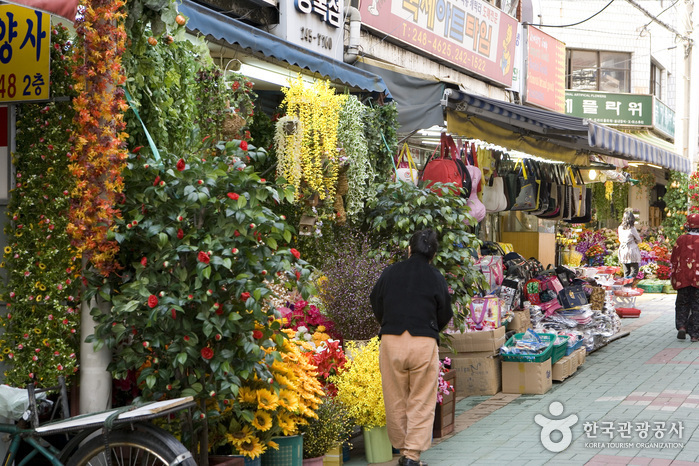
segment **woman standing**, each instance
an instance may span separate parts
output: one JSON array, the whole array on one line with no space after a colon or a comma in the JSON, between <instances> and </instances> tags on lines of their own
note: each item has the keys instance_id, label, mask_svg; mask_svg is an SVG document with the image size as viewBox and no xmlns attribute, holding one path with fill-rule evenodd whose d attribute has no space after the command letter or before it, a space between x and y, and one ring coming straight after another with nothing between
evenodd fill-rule
<instances>
[{"instance_id":1,"label":"woman standing","mask_svg":"<svg viewBox=\"0 0 699 466\"><path fill-rule=\"evenodd\" d=\"M370 298L374 314L381 326L380 333L381 342L379 359L388 433L392 445L400 450L401 456L398 462L399 466L428 466L420 460L420 454L430 448L437 396L437 388L439 372L439 357L438 353L439 333L448 323L453 316L447 282L443 276L431 263L439 244L437 235L431 228L414 233L409 242L408 259L396 263L385 269L373 288Z\"/></svg>"},{"instance_id":2,"label":"woman standing","mask_svg":"<svg viewBox=\"0 0 699 466\"><path fill-rule=\"evenodd\" d=\"M624 278L631 279L635 279L639 271L639 264L641 260L640 250L638 244L642 241L635 227L635 216L632 208L627 208L624 212L621 224L618 229L618 237L620 244L618 252L619 262L623 266Z\"/></svg>"},{"instance_id":3,"label":"woman standing","mask_svg":"<svg viewBox=\"0 0 699 466\"><path fill-rule=\"evenodd\" d=\"M671 283L677 294L675 306L677 338L684 340L688 332L693 342L699 341L699 214L689 214L685 226L685 233L678 238L672 251L671 258Z\"/></svg>"}]
</instances>

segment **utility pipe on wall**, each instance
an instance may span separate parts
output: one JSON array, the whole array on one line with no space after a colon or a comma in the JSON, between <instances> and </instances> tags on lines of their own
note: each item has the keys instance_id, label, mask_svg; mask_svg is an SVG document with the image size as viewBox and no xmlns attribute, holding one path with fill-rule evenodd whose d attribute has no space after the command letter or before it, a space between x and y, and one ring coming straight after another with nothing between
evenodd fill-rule
<instances>
[{"instance_id":1,"label":"utility pipe on wall","mask_svg":"<svg viewBox=\"0 0 699 466\"><path fill-rule=\"evenodd\" d=\"M349 42L348 43L347 50L344 54L343 58L346 63L352 64L357 60L358 56L360 40L361 18L361 13L357 8L350 6L346 6L344 11L345 18L349 20L350 24Z\"/></svg>"}]
</instances>

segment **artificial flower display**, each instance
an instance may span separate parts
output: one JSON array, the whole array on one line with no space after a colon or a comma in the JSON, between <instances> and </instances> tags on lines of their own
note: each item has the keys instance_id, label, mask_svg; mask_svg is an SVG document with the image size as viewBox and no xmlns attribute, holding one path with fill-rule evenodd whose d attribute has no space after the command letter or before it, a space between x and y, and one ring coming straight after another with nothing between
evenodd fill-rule
<instances>
[{"instance_id":1,"label":"artificial flower display","mask_svg":"<svg viewBox=\"0 0 699 466\"><path fill-rule=\"evenodd\" d=\"M0 359L6 366L4 383L21 388L31 381L42 387L56 385L58 375L70 376L78 370L79 289L81 272L81 261L78 252L71 245L71 239L66 233L72 186L68 159L71 149L69 126L74 114L70 102L51 102L42 104L25 103L17 107L17 138L13 161L16 172L15 183L7 210L11 221L6 227L7 242L2 263L7 275L7 281L2 280L2 298L7 304L7 314L0 317ZM58 25L51 30L51 96L72 96L71 57L75 51L66 28Z\"/></svg>"},{"instance_id":2,"label":"artificial flower display","mask_svg":"<svg viewBox=\"0 0 699 466\"><path fill-rule=\"evenodd\" d=\"M262 349L265 354L271 354L277 350L281 360L276 360L270 365L271 378L264 379L256 375L241 382L237 397L211 402L221 414L211 432L211 446L213 451L220 453L233 452L254 459L270 448L279 448L273 437L295 435L310 421L318 418L316 412L322 403L323 391L320 383L316 377L315 368L304 354L308 349L303 341L293 339L294 334L293 330L285 330L276 338L262 341Z\"/></svg>"},{"instance_id":3,"label":"artificial flower display","mask_svg":"<svg viewBox=\"0 0 699 466\"><path fill-rule=\"evenodd\" d=\"M122 173L126 163L126 155L123 113L128 107L121 87L126 80L120 61L125 49L126 33L124 26L124 0L94 0L76 22L77 42L80 53L74 53L74 88L78 95L73 102L75 110L73 148L67 155L71 162L70 169L75 185L71 189L70 223L67 228L75 246L103 276L119 268L116 259L119 243L113 239L113 234L121 212L116 206L117 200L124 187Z\"/></svg>"},{"instance_id":4,"label":"artificial flower display","mask_svg":"<svg viewBox=\"0 0 699 466\"><path fill-rule=\"evenodd\" d=\"M337 375L329 377L328 381L337 387L337 399L344 405L356 424L366 428L380 427L386 425L386 419L379 365L379 356L380 340L375 336L366 345L358 346L356 342L351 341L346 344L346 351L354 356L346 362L344 367Z\"/></svg>"}]
</instances>

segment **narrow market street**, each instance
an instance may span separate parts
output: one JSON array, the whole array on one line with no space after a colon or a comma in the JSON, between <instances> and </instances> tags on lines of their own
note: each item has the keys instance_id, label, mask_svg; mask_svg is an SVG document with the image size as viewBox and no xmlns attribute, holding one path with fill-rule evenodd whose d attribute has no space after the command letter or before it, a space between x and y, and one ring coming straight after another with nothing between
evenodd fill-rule
<instances>
[{"instance_id":1,"label":"narrow market street","mask_svg":"<svg viewBox=\"0 0 699 466\"><path fill-rule=\"evenodd\" d=\"M648 294L637 299L635 306L643 311L639 319L622 319L622 332L631 332L590 354L577 372L562 382L554 382L552 389L543 395L513 395L499 393L493 396L476 396L459 399L456 408L455 432L444 438L435 440L431 449L421 456L431 466L494 465L510 464L515 465L686 465L699 464L699 389L697 385L699 366L699 344L677 340L674 325L675 294ZM534 421L537 416L571 422L578 418L572 427L572 439L568 447L558 453L549 452L542 442L542 427ZM357 437L348 465L366 465L361 438ZM554 427L549 444L555 451L558 442L564 443L561 433ZM552 415L556 412L554 401L563 405L563 411L557 416ZM397 464L398 454L394 459L385 465Z\"/></svg>"}]
</instances>

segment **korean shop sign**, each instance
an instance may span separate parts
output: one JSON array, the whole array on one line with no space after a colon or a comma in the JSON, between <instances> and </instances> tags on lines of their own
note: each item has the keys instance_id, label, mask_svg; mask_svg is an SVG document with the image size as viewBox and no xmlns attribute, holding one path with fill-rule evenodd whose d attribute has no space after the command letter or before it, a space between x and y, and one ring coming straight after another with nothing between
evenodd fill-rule
<instances>
[{"instance_id":1,"label":"korean shop sign","mask_svg":"<svg viewBox=\"0 0 699 466\"><path fill-rule=\"evenodd\" d=\"M675 112L668 106L655 97L654 99L654 129L669 137L674 139L675 125Z\"/></svg>"},{"instance_id":2,"label":"korean shop sign","mask_svg":"<svg viewBox=\"0 0 699 466\"><path fill-rule=\"evenodd\" d=\"M517 36L517 21L489 3L481 0L363 0L360 5L362 23L380 33L381 37L387 36L418 51L446 61L470 72L506 86L511 86L514 63L515 47Z\"/></svg>"},{"instance_id":3,"label":"korean shop sign","mask_svg":"<svg viewBox=\"0 0 699 466\"><path fill-rule=\"evenodd\" d=\"M653 95L605 93L601 92L579 91L565 90L565 113L571 115L610 125L641 126L651 127L653 123Z\"/></svg>"},{"instance_id":4,"label":"korean shop sign","mask_svg":"<svg viewBox=\"0 0 699 466\"><path fill-rule=\"evenodd\" d=\"M565 44L555 39L549 35L530 25L526 25L526 41L527 59L526 66L525 99L527 103L558 112L563 112L565 105Z\"/></svg>"},{"instance_id":5,"label":"korean shop sign","mask_svg":"<svg viewBox=\"0 0 699 466\"><path fill-rule=\"evenodd\" d=\"M0 102L33 101L49 99L50 39L50 15L39 11L13 5L0 5Z\"/></svg>"},{"instance_id":6,"label":"korean shop sign","mask_svg":"<svg viewBox=\"0 0 699 466\"><path fill-rule=\"evenodd\" d=\"M312 50L330 58L342 61L344 50L343 38L344 34L344 0L287 0L279 2L279 24L269 32L279 37L303 48Z\"/></svg>"}]
</instances>

